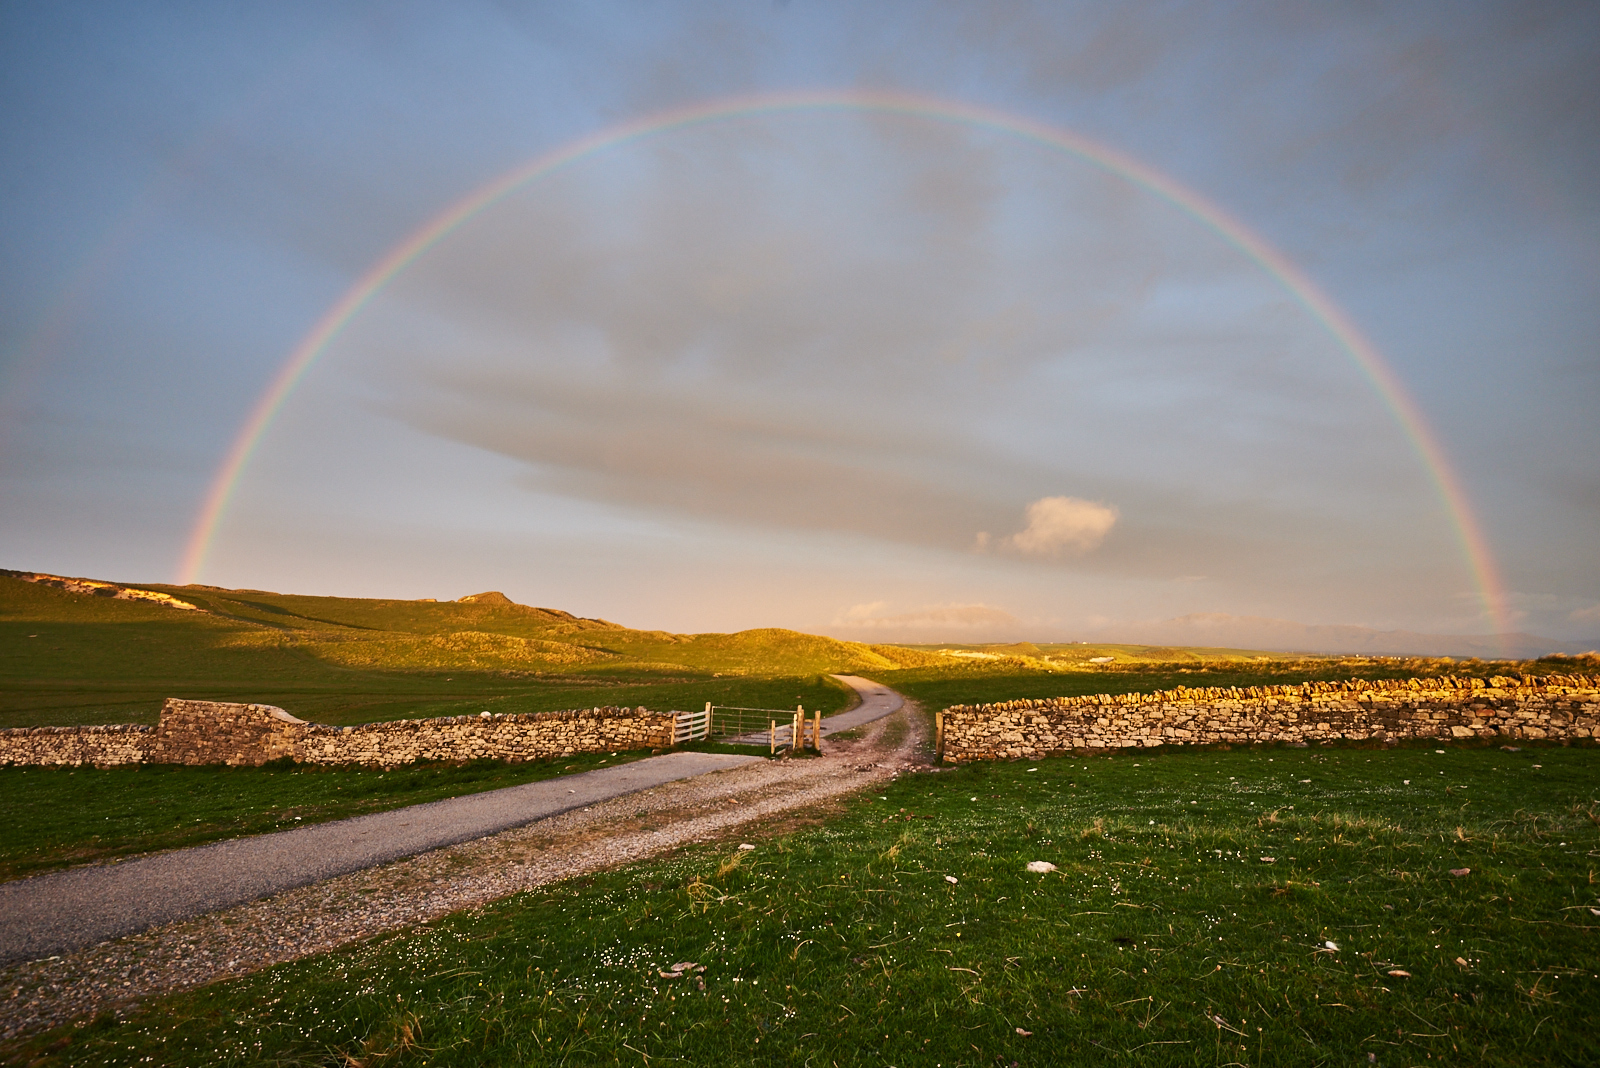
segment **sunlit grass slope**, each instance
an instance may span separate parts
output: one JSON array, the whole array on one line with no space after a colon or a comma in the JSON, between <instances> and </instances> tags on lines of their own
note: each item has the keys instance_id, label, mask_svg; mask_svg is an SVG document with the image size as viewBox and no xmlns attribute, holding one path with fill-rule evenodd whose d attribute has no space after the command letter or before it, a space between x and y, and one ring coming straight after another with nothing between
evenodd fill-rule
<instances>
[{"instance_id":1,"label":"sunlit grass slope","mask_svg":"<svg viewBox=\"0 0 1600 1068\"><path fill-rule=\"evenodd\" d=\"M970 1065L1591 1065L1600 1062L1597 888L1590 870L1600 845L1600 788L1592 749L1259 750L1159 753L976 766L904 778L852 803L828 824L737 851L730 843L550 887L400 935L161 1000L132 1015L32 1039L18 1059L51 1053L41 1064L308 1064L463 1065L655 1064Z\"/></svg>"},{"instance_id":2,"label":"sunlit grass slope","mask_svg":"<svg viewBox=\"0 0 1600 1068\"><path fill-rule=\"evenodd\" d=\"M152 603L83 594L0 575L0 726L154 721L162 700L169 696L273 703L320 722L347 723L411 716L533 711L609 704L691 709L705 702L836 711L851 700L846 690L823 675L834 672L879 671L897 664L872 647L776 629L694 636L641 631L560 611L502 603L425 602L301 596L199 587L145 586L177 596L202 610L182 611Z\"/></svg>"}]
</instances>

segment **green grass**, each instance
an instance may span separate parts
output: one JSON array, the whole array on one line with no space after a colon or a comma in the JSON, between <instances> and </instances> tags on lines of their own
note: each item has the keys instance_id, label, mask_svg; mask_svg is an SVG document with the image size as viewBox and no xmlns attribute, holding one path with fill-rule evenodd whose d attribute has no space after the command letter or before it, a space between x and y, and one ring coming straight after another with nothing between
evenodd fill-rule
<instances>
[{"instance_id":1,"label":"green grass","mask_svg":"<svg viewBox=\"0 0 1600 1068\"><path fill-rule=\"evenodd\" d=\"M561 759L513 764L484 761L459 765L417 764L386 772L377 769L275 765L256 768L153 766L100 769L0 767L0 846L0 881L64 866L266 832L485 791L628 762L648 753L615 754L581 754Z\"/></svg>"},{"instance_id":2,"label":"green grass","mask_svg":"<svg viewBox=\"0 0 1600 1068\"><path fill-rule=\"evenodd\" d=\"M969 767L903 778L855 802L825 825L761 842L752 854L703 846L667 860L553 886L416 930L157 1001L131 1015L39 1036L11 1053L44 1064L554 1065L558 1064L1043 1065L1114 1062L1149 1065L1328 1065L1381 1064L1600 1064L1600 941L1595 857L1600 851L1598 751L1554 748L1174 751ZM663 979L659 972L686 960L706 967L695 978ZM1034 859L1059 866L1051 875L1024 871Z\"/></svg>"},{"instance_id":3,"label":"green grass","mask_svg":"<svg viewBox=\"0 0 1600 1068\"><path fill-rule=\"evenodd\" d=\"M849 692L825 674L892 664L864 646L777 630L686 636L640 631L525 606L414 602L290 596L257 592L155 586L207 608L200 613L79 594L0 575L0 727L155 721L166 697L270 703L313 721L340 725L400 718L618 705L693 709L710 702L837 711L851 700Z\"/></svg>"}]
</instances>

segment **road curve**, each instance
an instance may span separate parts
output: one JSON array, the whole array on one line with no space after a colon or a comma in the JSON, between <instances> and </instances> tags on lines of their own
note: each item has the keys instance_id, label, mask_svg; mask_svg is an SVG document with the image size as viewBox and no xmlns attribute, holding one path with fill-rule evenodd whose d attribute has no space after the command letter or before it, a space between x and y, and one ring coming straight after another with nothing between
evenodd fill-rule
<instances>
[{"instance_id":1,"label":"road curve","mask_svg":"<svg viewBox=\"0 0 1600 1068\"><path fill-rule=\"evenodd\" d=\"M754 756L675 752L614 767L274 833L235 839L141 857L120 863L81 867L0 884L0 964L55 955L402 858L492 834L615 797L762 759Z\"/></svg>"},{"instance_id":2,"label":"road curve","mask_svg":"<svg viewBox=\"0 0 1600 1068\"><path fill-rule=\"evenodd\" d=\"M859 676L837 674L832 677L852 688L862 700L860 704L846 712L824 718L822 722L822 733L825 738L830 734L855 728L889 715L903 707L904 701L901 695L881 684Z\"/></svg>"}]
</instances>

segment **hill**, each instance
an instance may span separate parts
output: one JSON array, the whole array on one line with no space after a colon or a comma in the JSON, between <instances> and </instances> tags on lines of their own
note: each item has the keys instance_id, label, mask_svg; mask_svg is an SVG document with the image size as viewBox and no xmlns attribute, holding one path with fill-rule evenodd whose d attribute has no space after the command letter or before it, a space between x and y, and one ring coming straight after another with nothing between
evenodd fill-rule
<instances>
[{"instance_id":1,"label":"hill","mask_svg":"<svg viewBox=\"0 0 1600 1068\"><path fill-rule=\"evenodd\" d=\"M496 592L477 594L452 602L324 597L202 586L138 585L6 570L0 580L0 726L152 720L166 696L265 701L332 723L492 709L502 711L609 704L693 707L701 701L787 706L809 698L811 707L836 707L848 697L822 675L836 672L883 671L919 661L920 654L776 629L685 635L638 630L556 609L521 605Z\"/></svg>"},{"instance_id":2,"label":"hill","mask_svg":"<svg viewBox=\"0 0 1600 1068\"><path fill-rule=\"evenodd\" d=\"M1107 628L1099 637L1105 640L1161 643L1175 645L1249 646L1262 649L1310 651L1331 654L1533 658L1548 655L1575 654L1594 649L1600 641L1562 641L1519 632L1481 635L1434 634L1400 630L1381 630L1357 625L1309 625L1289 620L1218 613L1196 613L1158 622L1122 624Z\"/></svg>"}]
</instances>

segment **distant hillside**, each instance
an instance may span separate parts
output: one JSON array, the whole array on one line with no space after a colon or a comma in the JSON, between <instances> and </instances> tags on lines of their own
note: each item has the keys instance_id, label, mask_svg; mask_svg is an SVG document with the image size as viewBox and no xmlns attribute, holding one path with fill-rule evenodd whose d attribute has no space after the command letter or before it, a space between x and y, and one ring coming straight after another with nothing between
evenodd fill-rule
<instances>
[{"instance_id":1,"label":"distant hillside","mask_svg":"<svg viewBox=\"0 0 1600 1068\"><path fill-rule=\"evenodd\" d=\"M519 676L649 670L663 673L795 675L892 669L918 659L919 654L863 644L770 628L733 633L684 635L638 630L556 609L519 605L497 591L475 594L453 602L324 597L192 585L132 584L22 572L0 572L0 621L12 624L65 624L114 629L123 643L72 643L61 669L95 675L127 669L128 643L134 643L142 666L166 662L170 668L209 648L219 655L254 652L315 659L335 667L396 672L495 672Z\"/></svg>"},{"instance_id":2,"label":"distant hillside","mask_svg":"<svg viewBox=\"0 0 1600 1068\"><path fill-rule=\"evenodd\" d=\"M1491 635L1437 635L1398 630L1388 631L1353 625L1307 625L1288 620L1209 613L1197 613L1162 621L1116 625L1097 634L1097 640L1182 645L1227 646L1301 652L1497 658L1517 659L1584 652L1596 648L1600 641L1576 642L1553 640L1522 633Z\"/></svg>"}]
</instances>

